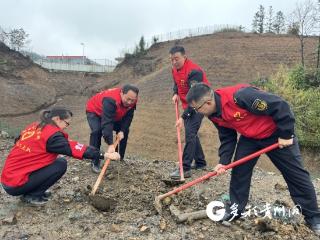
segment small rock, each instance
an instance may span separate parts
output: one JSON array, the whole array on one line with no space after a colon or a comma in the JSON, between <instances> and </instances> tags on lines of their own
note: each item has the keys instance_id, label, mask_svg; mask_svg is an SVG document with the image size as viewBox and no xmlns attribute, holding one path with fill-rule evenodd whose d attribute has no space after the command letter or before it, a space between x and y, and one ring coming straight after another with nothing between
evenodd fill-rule
<instances>
[{"instance_id":1,"label":"small rock","mask_svg":"<svg viewBox=\"0 0 320 240\"><path fill-rule=\"evenodd\" d=\"M268 231L278 232L278 228L277 227L271 220L264 218L259 218L254 221L254 222L257 228L260 232L270 232Z\"/></svg>"},{"instance_id":2,"label":"small rock","mask_svg":"<svg viewBox=\"0 0 320 240\"><path fill-rule=\"evenodd\" d=\"M114 233L121 232L121 230L120 226L116 224L112 224L111 226L111 230L110 228L111 232L116 232Z\"/></svg>"},{"instance_id":3,"label":"small rock","mask_svg":"<svg viewBox=\"0 0 320 240\"><path fill-rule=\"evenodd\" d=\"M166 197L163 201L163 203L165 206L169 206L171 204L172 200L170 197Z\"/></svg>"},{"instance_id":4,"label":"small rock","mask_svg":"<svg viewBox=\"0 0 320 240\"><path fill-rule=\"evenodd\" d=\"M198 236L199 239L204 239L205 237L201 232Z\"/></svg>"},{"instance_id":5,"label":"small rock","mask_svg":"<svg viewBox=\"0 0 320 240\"><path fill-rule=\"evenodd\" d=\"M0 137L3 138L10 138L10 136L7 132L3 131L0 132Z\"/></svg>"},{"instance_id":6,"label":"small rock","mask_svg":"<svg viewBox=\"0 0 320 240\"><path fill-rule=\"evenodd\" d=\"M78 182L80 178L78 177L80 176L77 176L73 178L72 179L73 182Z\"/></svg>"},{"instance_id":7,"label":"small rock","mask_svg":"<svg viewBox=\"0 0 320 240\"><path fill-rule=\"evenodd\" d=\"M231 223L228 221L222 221L222 223L221 224L227 227L231 227Z\"/></svg>"},{"instance_id":8,"label":"small rock","mask_svg":"<svg viewBox=\"0 0 320 240\"><path fill-rule=\"evenodd\" d=\"M165 219L163 218L161 218L159 224L159 226L161 230L165 230L167 226L166 223Z\"/></svg>"},{"instance_id":9,"label":"small rock","mask_svg":"<svg viewBox=\"0 0 320 240\"><path fill-rule=\"evenodd\" d=\"M150 231L150 228L144 225L140 227L140 232L145 232Z\"/></svg>"},{"instance_id":10,"label":"small rock","mask_svg":"<svg viewBox=\"0 0 320 240\"><path fill-rule=\"evenodd\" d=\"M243 236L242 236L241 232L235 232L233 238L233 239L238 240L243 240Z\"/></svg>"},{"instance_id":11,"label":"small rock","mask_svg":"<svg viewBox=\"0 0 320 240\"><path fill-rule=\"evenodd\" d=\"M80 213L76 212L73 212L69 214L68 217L71 222L75 221L80 219L81 217Z\"/></svg>"},{"instance_id":12,"label":"small rock","mask_svg":"<svg viewBox=\"0 0 320 240\"><path fill-rule=\"evenodd\" d=\"M287 190L287 186L283 185L279 183L276 183L274 186L275 189L281 191Z\"/></svg>"},{"instance_id":13,"label":"small rock","mask_svg":"<svg viewBox=\"0 0 320 240\"><path fill-rule=\"evenodd\" d=\"M11 215L9 215L5 217L2 221L2 224L5 225L15 225L17 223L17 219L15 215L13 214Z\"/></svg>"},{"instance_id":14,"label":"small rock","mask_svg":"<svg viewBox=\"0 0 320 240\"><path fill-rule=\"evenodd\" d=\"M105 177L109 180L111 180L115 178L114 174L111 173L109 174Z\"/></svg>"}]
</instances>

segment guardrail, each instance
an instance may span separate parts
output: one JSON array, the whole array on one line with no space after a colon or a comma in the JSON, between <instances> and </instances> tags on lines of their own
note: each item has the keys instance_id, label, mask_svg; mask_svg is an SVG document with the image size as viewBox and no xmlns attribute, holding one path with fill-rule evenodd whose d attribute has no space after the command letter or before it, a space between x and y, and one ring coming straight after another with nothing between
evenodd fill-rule
<instances>
[{"instance_id":1,"label":"guardrail","mask_svg":"<svg viewBox=\"0 0 320 240\"><path fill-rule=\"evenodd\" d=\"M52 70L65 71L70 71L89 72L95 72L99 73L104 72L111 72L114 70L115 66L116 65L105 65L85 64L79 64L63 63L59 63L51 62L40 60L36 60L35 63L43 67L44 68Z\"/></svg>"}]
</instances>

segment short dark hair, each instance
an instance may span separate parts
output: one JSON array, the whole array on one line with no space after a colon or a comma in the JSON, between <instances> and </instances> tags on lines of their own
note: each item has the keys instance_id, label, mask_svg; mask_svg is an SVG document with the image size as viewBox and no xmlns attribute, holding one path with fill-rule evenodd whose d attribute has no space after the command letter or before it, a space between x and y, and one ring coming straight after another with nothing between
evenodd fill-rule
<instances>
[{"instance_id":1,"label":"short dark hair","mask_svg":"<svg viewBox=\"0 0 320 240\"><path fill-rule=\"evenodd\" d=\"M175 46L171 48L169 52L170 54L174 54L178 52L179 52L183 55L185 55L185 50L183 46Z\"/></svg>"},{"instance_id":2,"label":"short dark hair","mask_svg":"<svg viewBox=\"0 0 320 240\"><path fill-rule=\"evenodd\" d=\"M139 90L138 87L135 86L130 84L127 84L122 87L122 91L124 94L128 93L129 89L130 90L134 92L138 95L139 94Z\"/></svg>"},{"instance_id":3,"label":"short dark hair","mask_svg":"<svg viewBox=\"0 0 320 240\"><path fill-rule=\"evenodd\" d=\"M52 117L59 116L60 119L63 120L70 118L73 116L73 113L68 109L64 107L52 107L52 108L41 111L40 116L40 121L41 121L38 127L42 128L46 125L48 124L52 124L55 125L55 124L52 119Z\"/></svg>"},{"instance_id":4,"label":"short dark hair","mask_svg":"<svg viewBox=\"0 0 320 240\"><path fill-rule=\"evenodd\" d=\"M205 96L208 95L212 92L212 89L207 85L203 83L197 83L193 85L188 92L187 96L186 97L187 101L189 104L193 102L191 101L198 102Z\"/></svg>"}]
</instances>

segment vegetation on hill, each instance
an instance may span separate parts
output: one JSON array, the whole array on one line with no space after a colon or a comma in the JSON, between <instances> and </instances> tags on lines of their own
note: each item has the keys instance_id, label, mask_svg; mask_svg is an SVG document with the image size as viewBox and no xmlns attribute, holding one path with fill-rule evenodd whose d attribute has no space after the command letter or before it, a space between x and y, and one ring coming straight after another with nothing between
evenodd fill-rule
<instances>
[{"instance_id":1,"label":"vegetation on hill","mask_svg":"<svg viewBox=\"0 0 320 240\"><path fill-rule=\"evenodd\" d=\"M269 80L265 81L260 80L254 83L254 84L259 86L268 91L272 92L281 96L289 102L295 115L296 121L296 128L295 130L300 143L303 147L311 148L316 150L320 150L320 123L319 119L320 115L320 71L316 69L308 69L299 65L292 69L281 66L276 74L272 75Z\"/></svg>"}]
</instances>

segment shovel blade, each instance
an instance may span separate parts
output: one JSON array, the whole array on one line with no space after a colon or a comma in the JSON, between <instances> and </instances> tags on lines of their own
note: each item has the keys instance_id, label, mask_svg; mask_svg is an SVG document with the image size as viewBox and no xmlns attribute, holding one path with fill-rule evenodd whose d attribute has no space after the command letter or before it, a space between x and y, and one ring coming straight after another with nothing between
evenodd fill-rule
<instances>
[{"instance_id":1,"label":"shovel blade","mask_svg":"<svg viewBox=\"0 0 320 240\"><path fill-rule=\"evenodd\" d=\"M185 181L186 180L174 179L162 179L162 182L164 182L166 186L170 186L171 187L179 185L184 183Z\"/></svg>"},{"instance_id":2,"label":"shovel blade","mask_svg":"<svg viewBox=\"0 0 320 240\"><path fill-rule=\"evenodd\" d=\"M96 195L91 195L90 197L89 195L90 202L97 210L105 212L110 211L114 209L116 205L116 201L114 199L108 198L102 196Z\"/></svg>"}]
</instances>

